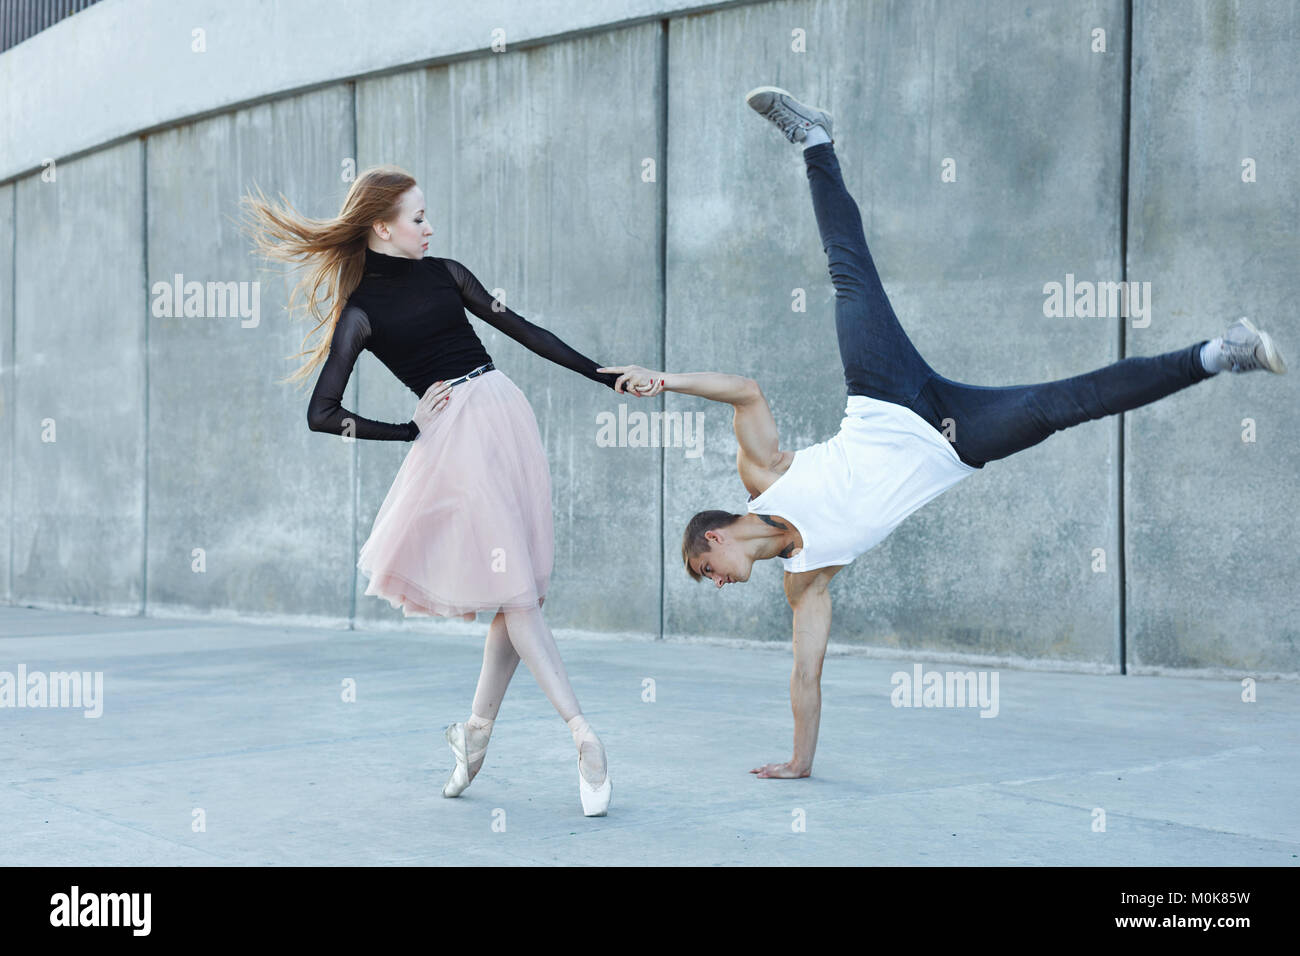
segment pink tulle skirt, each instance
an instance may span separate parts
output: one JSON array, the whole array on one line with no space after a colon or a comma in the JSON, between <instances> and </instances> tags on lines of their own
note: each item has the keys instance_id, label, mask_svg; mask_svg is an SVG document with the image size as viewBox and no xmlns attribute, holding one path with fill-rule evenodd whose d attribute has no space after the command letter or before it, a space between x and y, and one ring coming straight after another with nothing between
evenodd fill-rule
<instances>
[{"instance_id":1,"label":"pink tulle skirt","mask_svg":"<svg viewBox=\"0 0 1300 956\"><path fill-rule=\"evenodd\" d=\"M495 369L453 387L450 402L415 439L378 512L368 539L360 550L357 566L369 580L365 594L385 598L407 616L464 616L471 620L475 612L538 607L547 590L553 567L553 521L549 469L534 413L524 394L503 372Z\"/></svg>"}]
</instances>

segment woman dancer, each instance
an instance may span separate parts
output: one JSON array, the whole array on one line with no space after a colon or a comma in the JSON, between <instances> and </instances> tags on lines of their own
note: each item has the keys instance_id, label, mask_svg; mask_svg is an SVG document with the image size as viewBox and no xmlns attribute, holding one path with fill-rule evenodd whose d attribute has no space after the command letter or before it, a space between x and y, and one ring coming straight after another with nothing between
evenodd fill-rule
<instances>
[{"instance_id":1,"label":"woman dancer","mask_svg":"<svg viewBox=\"0 0 1300 956\"><path fill-rule=\"evenodd\" d=\"M493 363L465 316L465 308L539 355L612 389L616 376L596 372L597 364L493 299L470 271L456 260L424 256L432 229L425 217L425 197L412 176L395 165L368 168L353 182L337 218L317 221L298 214L287 202L273 206L262 194L245 196L249 232L262 255L285 261L312 263L312 270L290 295L290 310L305 283L308 310L326 330L288 381L303 380L324 361L307 410L311 430L364 439L413 442L378 512L356 564L369 580L365 593L385 598L406 615L473 617L477 611L494 611L469 720L451 724L445 734L456 762L442 795L459 797L479 771L501 701L521 657L568 726L579 753L579 793L585 816L605 816L612 792L603 746L583 715L541 609L553 569L553 529L549 471L533 410L522 392ZM412 420L399 425L359 417L340 404L358 354L368 349L419 398ZM316 298L323 284L331 304L323 316Z\"/></svg>"}]
</instances>

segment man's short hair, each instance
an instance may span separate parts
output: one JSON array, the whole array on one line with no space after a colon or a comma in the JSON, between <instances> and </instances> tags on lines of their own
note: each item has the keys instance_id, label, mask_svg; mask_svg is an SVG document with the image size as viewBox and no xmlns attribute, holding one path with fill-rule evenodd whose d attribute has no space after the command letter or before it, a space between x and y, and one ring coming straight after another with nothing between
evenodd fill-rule
<instances>
[{"instance_id":1,"label":"man's short hair","mask_svg":"<svg viewBox=\"0 0 1300 956\"><path fill-rule=\"evenodd\" d=\"M686 570L692 579L698 582L704 579L691 565L691 560L712 549L711 544L705 536L708 531L729 526L734 522L741 519L741 515L715 509L703 511L694 515L687 524L682 543L682 555Z\"/></svg>"}]
</instances>

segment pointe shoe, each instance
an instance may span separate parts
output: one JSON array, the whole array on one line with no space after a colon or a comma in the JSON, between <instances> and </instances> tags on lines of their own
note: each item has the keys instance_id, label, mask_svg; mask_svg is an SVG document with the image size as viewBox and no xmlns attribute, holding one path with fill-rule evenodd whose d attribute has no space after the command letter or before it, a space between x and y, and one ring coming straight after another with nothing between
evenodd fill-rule
<instances>
[{"instance_id":1,"label":"pointe shoe","mask_svg":"<svg viewBox=\"0 0 1300 956\"><path fill-rule=\"evenodd\" d=\"M586 780L581 771L581 757L579 757L578 764L579 771L580 797L582 804L584 816L606 816L612 793L612 784L607 768L604 781L599 787L594 787Z\"/></svg>"},{"instance_id":2,"label":"pointe shoe","mask_svg":"<svg viewBox=\"0 0 1300 956\"><path fill-rule=\"evenodd\" d=\"M572 733L579 755L578 760L579 790L584 816L605 816L609 805L612 788L607 762L604 759L603 746L583 715L580 713L566 722ZM602 754L602 762L606 763L605 778L598 787L591 785L582 774L582 756L584 743L592 748L599 748Z\"/></svg>"},{"instance_id":3,"label":"pointe shoe","mask_svg":"<svg viewBox=\"0 0 1300 956\"><path fill-rule=\"evenodd\" d=\"M1241 318L1224 332L1222 339L1222 352L1230 364L1230 371L1236 373L1257 370L1266 370L1275 374L1285 374L1286 366L1272 338L1265 332L1259 331L1247 318Z\"/></svg>"},{"instance_id":4,"label":"pointe shoe","mask_svg":"<svg viewBox=\"0 0 1300 956\"><path fill-rule=\"evenodd\" d=\"M762 116L775 124L790 142L803 142L807 137L807 130L815 126L822 126L833 145L833 118L829 112L802 103L794 98L788 91L777 87L761 86L746 93L746 103Z\"/></svg>"},{"instance_id":5,"label":"pointe shoe","mask_svg":"<svg viewBox=\"0 0 1300 956\"><path fill-rule=\"evenodd\" d=\"M444 797L452 798L457 797L468 787L471 781L469 774L469 764L480 760L486 752L486 746L472 753L467 752L468 742L468 732L465 724L457 722L450 725L445 732L445 737L454 755L456 764L442 792Z\"/></svg>"}]
</instances>

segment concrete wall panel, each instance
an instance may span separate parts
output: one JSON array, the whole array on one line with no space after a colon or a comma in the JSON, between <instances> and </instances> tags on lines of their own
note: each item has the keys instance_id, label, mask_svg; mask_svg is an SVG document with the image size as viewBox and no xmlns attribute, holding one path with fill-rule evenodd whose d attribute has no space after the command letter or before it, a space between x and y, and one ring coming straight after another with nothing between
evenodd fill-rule
<instances>
[{"instance_id":1,"label":"concrete wall panel","mask_svg":"<svg viewBox=\"0 0 1300 956\"><path fill-rule=\"evenodd\" d=\"M173 129L148 139L150 302L172 290L178 273L185 283L236 282L259 308L221 316L204 301L205 316L150 317L149 604L179 610L239 609L247 614L294 614L346 619L350 614L353 573L353 470L356 444L308 430L305 412L314 375L302 390L274 383L295 369L299 360L289 359L315 321L290 322L283 310L290 286L284 266L256 258L238 227L238 197L256 182L270 198L282 193L307 217L336 215L348 186L341 173L352 148L352 97L346 84ZM408 421L410 412L366 400L358 413L386 420ZM194 571L194 549L204 549L205 571Z\"/></svg>"},{"instance_id":2,"label":"concrete wall panel","mask_svg":"<svg viewBox=\"0 0 1300 956\"><path fill-rule=\"evenodd\" d=\"M1295 37L1300 29L1300 8L1288 2L1231 3L1211 0L1190 6L1135 4L1135 49L1130 196L1130 276L1151 281L1156 308L1150 327L1130 331L1130 354L1156 353L1216 335L1242 315L1273 335L1293 370L1300 361L1300 324L1293 304L1300 295L1300 199L1295 174L1300 107ZM1228 667L1254 672L1300 672L1300 515L1295 506L1300 443L1300 376L1253 372L1238 378L1227 372L1132 415L1125 447L1129 654L1133 669ZM1253 163L1255 182L1246 182L1247 162Z\"/></svg>"},{"instance_id":3,"label":"concrete wall panel","mask_svg":"<svg viewBox=\"0 0 1300 956\"><path fill-rule=\"evenodd\" d=\"M15 419L13 509L13 599L117 613L139 611L142 603L145 433L144 418L145 382L141 144L131 142L50 167L52 176L32 176L17 183L13 412Z\"/></svg>"},{"instance_id":4,"label":"concrete wall panel","mask_svg":"<svg viewBox=\"0 0 1300 956\"><path fill-rule=\"evenodd\" d=\"M13 299L14 211L15 185L0 186L0 446L5 452L0 458L0 599L6 603L12 601L12 587L10 579L11 557L11 521L14 468L14 370L12 350L14 330Z\"/></svg>"}]
</instances>

